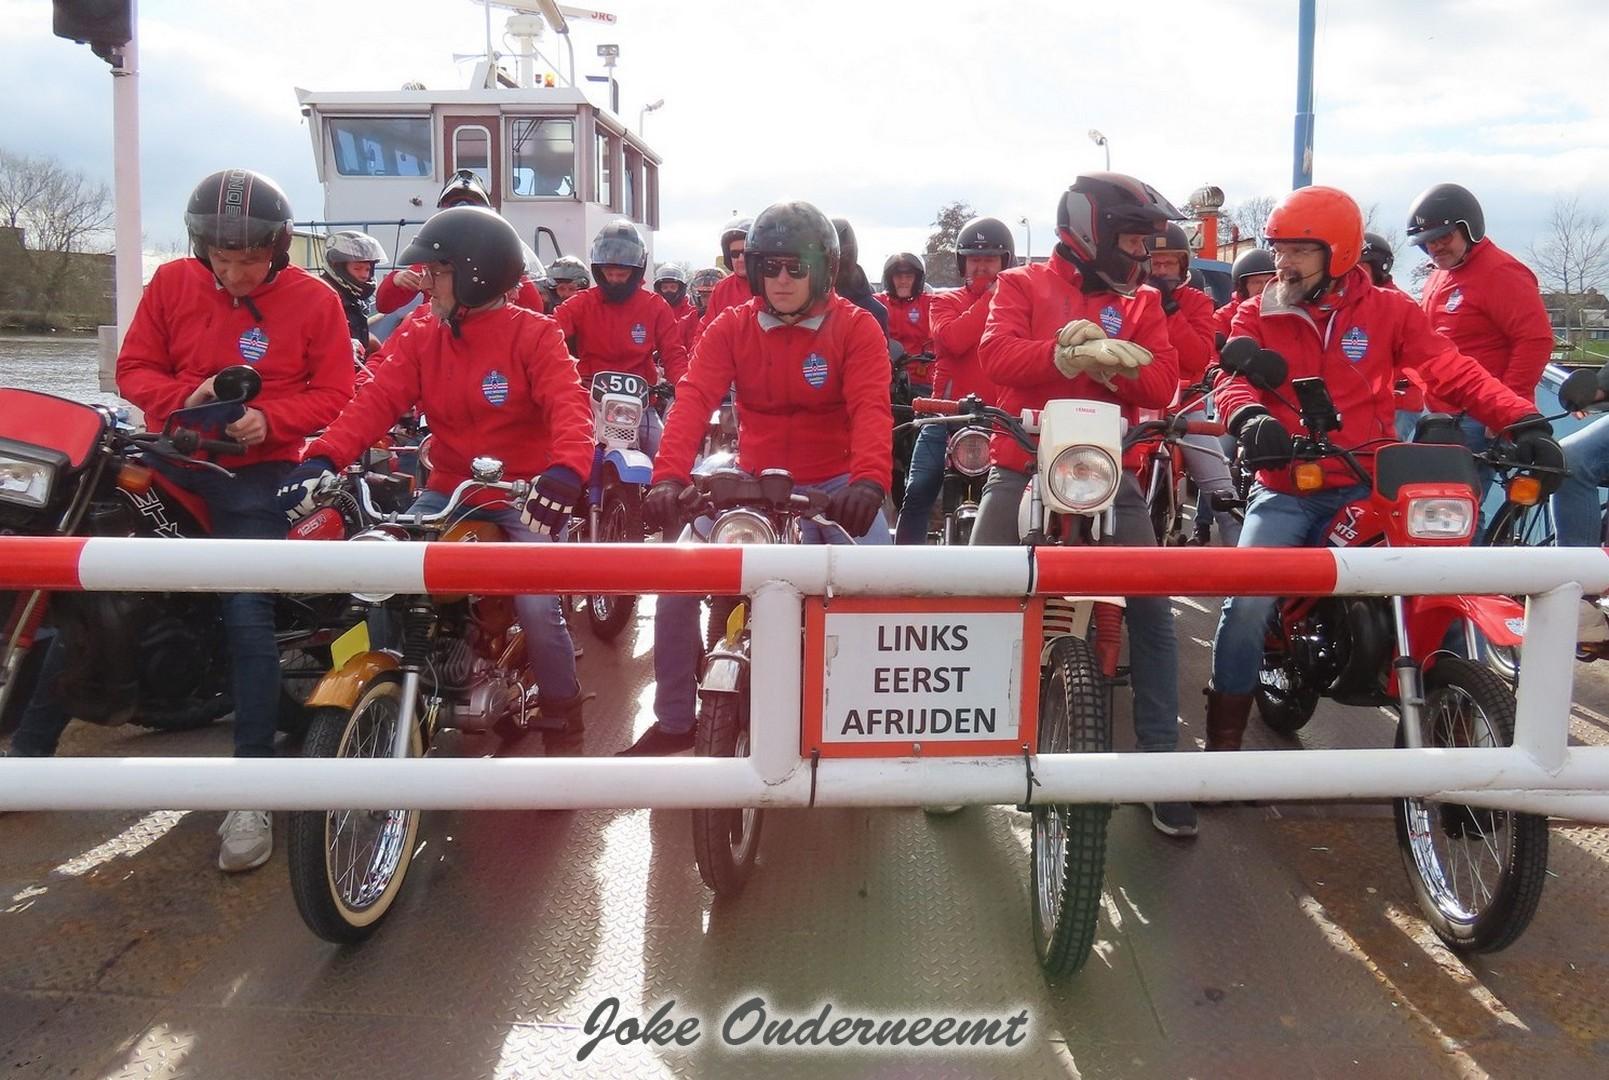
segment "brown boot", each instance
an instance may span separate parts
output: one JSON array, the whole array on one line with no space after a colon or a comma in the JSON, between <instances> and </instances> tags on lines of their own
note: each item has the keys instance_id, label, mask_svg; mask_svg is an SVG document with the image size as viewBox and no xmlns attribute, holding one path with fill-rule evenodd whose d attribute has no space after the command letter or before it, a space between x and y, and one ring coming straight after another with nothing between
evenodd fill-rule
<instances>
[{"instance_id":1,"label":"brown boot","mask_svg":"<svg viewBox=\"0 0 1609 1080\"><path fill-rule=\"evenodd\" d=\"M1237 751L1241 749L1243 735L1247 725L1253 701L1253 694L1227 694L1208 688L1205 692L1207 699L1206 722L1206 751Z\"/></svg>"}]
</instances>

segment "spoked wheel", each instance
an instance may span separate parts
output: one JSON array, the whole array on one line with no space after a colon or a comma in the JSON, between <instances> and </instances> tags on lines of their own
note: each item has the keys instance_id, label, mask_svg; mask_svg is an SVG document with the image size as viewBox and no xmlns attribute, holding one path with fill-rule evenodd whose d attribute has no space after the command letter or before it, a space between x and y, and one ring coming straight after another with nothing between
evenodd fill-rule
<instances>
[{"instance_id":1,"label":"spoked wheel","mask_svg":"<svg viewBox=\"0 0 1609 1080\"><path fill-rule=\"evenodd\" d=\"M1510 946L1528 926L1537 908L1545 880L1548 852L1547 822L1543 816L1411 798L1397 800L1394 806L1398 844L1411 883L1428 924L1448 947L1463 953L1492 952ZM1515 701L1507 686L1490 670L1461 658L1441 657L1426 676L1422 725L1424 747L1460 748L1510 746L1513 740ZM1406 744L1399 724L1397 746Z\"/></svg>"},{"instance_id":2,"label":"spoked wheel","mask_svg":"<svg viewBox=\"0 0 1609 1080\"><path fill-rule=\"evenodd\" d=\"M600 513L598 541L606 543L640 543L644 536L641 509L641 493L636 487L617 485L610 488L604 498ZM631 622L637 597L625 595L596 594L589 596L587 604L589 625L594 635L604 641L613 640Z\"/></svg>"},{"instance_id":3,"label":"spoked wheel","mask_svg":"<svg viewBox=\"0 0 1609 1080\"><path fill-rule=\"evenodd\" d=\"M1076 973L1087 961L1094 943L1104 874L1107 826L1111 808L1103 803L1072 805L1037 805L1032 807L1031 869L1035 947L1041 966L1053 976ZM1041 696L1038 746L1040 753L1098 753L1112 750L1111 720L1096 659L1086 642L1065 636L1053 644Z\"/></svg>"},{"instance_id":4,"label":"spoked wheel","mask_svg":"<svg viewBox=\"0 0 1609 1080\"><path fill-rule=\"evenodd\" d=\"M1310 721L1317 707L1320 694L1310 684L1288 654L1272 652L1265 654L1254 695L1260 718L1273 731L1288 736L1296 734Z\"/></svg>"},{"instance_id":5,"label":"spoked wheel","mask_svg":"<svg viewBox=\"0 0 1609 1080\"><path fill-rule=\"evenodd\" d=\"M1149 515L1158 546L1167 546L1177 541L1170 539L1174 534L1174 516L1172 480L1168 461L1151 461L1146 497Z\"/></svg>"},{"instance_id":6,"label":"spoked wheel","mask_svg":"<svg viewBox=\"0 0 1609 1080\"><path fill-rule=\"evenodd\" d=\"M358 943L374 932L395 901L412 860L420 818L419 810L370 810L298 811L290 815L287 849L292 887L297 906L307 926L323 939L340 944ZM354 758L389 758L401 704L401 683L387 680L370 685L350 712L339 708L314 709L302 752L307 757ZM411 734L409 757L422 757L422 743L417 726Z\"/></svg>"},{"instance_id":7,"label":"spoked wheel","mask_svg":"<svg viewBox=\"0 0 1609 1080\"><path fill-rule=\"evenodd\" d=\"M751 808L693 810L692 818L695 859L702 879L719 897L735 896L743 890L753 868L758 848L763 819L761 809ZM749 728L739 694L712 694L701 703L695 737L694 754L709 757L747 757L749 750Z\"/></svg>"}]
</instances>

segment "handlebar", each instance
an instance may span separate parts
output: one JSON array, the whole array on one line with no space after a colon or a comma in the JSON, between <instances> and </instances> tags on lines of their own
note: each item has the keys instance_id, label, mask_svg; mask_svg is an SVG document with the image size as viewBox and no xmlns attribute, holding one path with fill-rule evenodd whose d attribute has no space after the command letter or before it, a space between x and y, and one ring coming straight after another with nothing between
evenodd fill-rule
<instances>
[{"instance_id":1,"label":"handlebar","mask_svg":"<svg viewBox=\"0 0 1609 1080\"><path fill-rule=\"evenodd\" d=\"M931 415L946 416L957 415L960 410L960 402L948 399L925 397L917 397L912 400L911 407L914 412L919 415Z\"/></svg>"},{"instance_id":2,"label":"handlebar","mask_svg":"<svg viewBox=\"0 0 1609 1080\"><path fill-rule=\"evenodd\" d=\"M463 508L466 497L472 492L487 490L507 493L510 502L518 505L530 493L531 485L528 481L481 481L470 478L459 483L449 497L447 504L439 512L419 514L381 511L373 502L368 475L349 474L329 478L317 488L315 496L327 494L339 488L348 478L355 484L359 503L367 519L408 528L427 529L446 521Z\"/></svg>"}]
</instances>

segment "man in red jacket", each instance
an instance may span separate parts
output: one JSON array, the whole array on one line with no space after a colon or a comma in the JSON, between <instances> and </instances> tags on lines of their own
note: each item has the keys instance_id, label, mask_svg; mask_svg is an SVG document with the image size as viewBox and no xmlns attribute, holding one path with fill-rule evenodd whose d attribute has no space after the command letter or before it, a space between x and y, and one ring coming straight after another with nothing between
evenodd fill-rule
<instances>
[{"instance_id":1,"label":"man in red jacket","mask_svg":"<svg viewBox=\"0 0 1609 1080\"><path fill-rule=\"evenodd\" d=\"M213 379L222 368L245 362L262 375L262 390L224 434L246 445L243 453L218 458L235 476L158 467L171 479L206 499L214 537L284 539L287 526L274 494L297 459L305 437L334 419L353 392L352 349L339 299L319 280L289 263L292 212L284 194L269 178L244 170L229 170L206 177L191 195L184 218L194 258L161 265L144 292L116 362L119 393L143 410L148 428L159 431L172 411L214 400ZM281 684L272 597L262 594L228 594L221 599L230 657L236 757L271 757ZM227 872L262 866L272 852L271 818L262 811L232 811L223 823L219 867Z\"/></svg>"},{"instance_id":2,"label":"man in red jacket","mask_svg":"<svg viewBox=\"0 0 1609 1080\"><path fill-rule=\"evenodd\" d=\"M706 326L723 311L746 302L755 295L751 290L746 269L745 257L746 239L753 222L750 218L741 217L730 220L723 230L720 239L721 261L730 274L716 285L708 303L704 319Z\"/></svg>"},{"instance_id":3,"label":"man in red jacket","mask_svg":"<svg viewBox=\"0 0 1609 1080\"><path fill-rule=\"evenodd\" d=\"M928 313L936 358L932 368L933 392L940 397L957 400L972 393L992 404L996 391L981 368L977 352L999 273L1015 265L1014 236L1007 225L995 217L975 217L964 224L957 236L957 268L964 282L963 287L933 295ZM933 505L942 492L949 429L937 424L921 427L915 440L895 534L896 544L919 545L925 542ZM891 327L897 321L890 310Z\"/></svg>"},{"instance_id":4,"label":"man in red jacket","mask_svg":"<svg viewBox=\"0 0 1609 1080\"><path fill-rule=\"evenodd\" d=\"M1275 208L1266 226L1278 269L1277 282L1237 311L1232 331L1282 355L1289 367L1289 378L1322 377L1343 423L1332 436L1338 447L1353 448L1394 437L1394 384L1405 367L1416 369L1432 391L1495 429L1508 427L1523 455L1551 434L1529 401L1510 390L1433 328L1413 300L1401 292L1377 288L1359 261L1364 236L1362 215L1353 199L1338 189L1313 185L1288 194ZM1369 493L1342 461L1324 461L1325 486L1315 493L1299 494L1289 469L1299 417L1284 401L1290 394L1257 390L1239 376L1225 381L1216 392L1220 413L1239 442L1245 462L1258 468L1239 547L1307 546L1322 543L1329 523L1343 507ZM1214 643L1212 683L1207 692L1207 750L1238 750L1247 723L1275 598L1238 595L1225 600Z\"/></svg>"},{"instance_id":5,"label":"man in red jacket","mask_svg":"<svg viewBox=\"0 0 1609 1080\"><path fill-rule=\"evenodd\" d=\"M890 338L899 342L907 355L913 356L934 353L930 324L930 307L933 297L925 288L925 266L921 257L907 251L890 256L885 262L882 279L883 291L873 297L887 308ZM917 395L930 394L933 387L931 363L909 364L906 369L912 392Z\"/></svg>"},{"instance_id":6,"label":"man in red jacket","mask_svg":"<svg viewBox=\"0 0 1609 1080\"><path fill-rule=\"evenodd\" d=\"M634 225L622 217L605 225L594 240L590 255L592 274L596 284L562 303L554 315L578 363L582 387L590 386L592 377L599 372L624 372L639 375L651 385L661 382L661 366L665 380L675 384L686 369L686 347L674 313L662 297L642 289L647 263L647 248ZM640 425L640 447L652 457L657 451L662 425L656 410L646 408Z\"/></svg>"},{"instance_id":7,"label":"man in red jacket","mask_svg":"<svg viewBox=\"0 0 1609 1080\"><path fill-rule=\"evenodd\" d=\"M1266 248L1253 247L1237 256L1232 266L1233 293L1229 301L1215 310L1214 317L1215 343L1219 335L1227 339L1235 310L1249 297L1259 295L1275 275L1272 255Z\"/></svg>"},{"instance_id":8,"label":"man in red jacket","mask_svg":"<svg viewBox=\"0 0 1609 1080\"><path fill-rule=\"evenodd\" d=\"M685 352L690 356L694 342L694 334L701 312L692 300L687 271L677 263L664 263L657 269L653 285L654 290L672 310Z\"/></svg>"},{"instance_id":9,"label":"man in red jacket","mask_svg":"<svg viewBox=\"0 0 1609 1080\"><path fill-rule=\"evenodd\" d=\"M1518 396L1532 402L1555 341L1534 273L1485 236L1483 211L1472 193L1457 184L1443 183L1428 188L1411 205L1406 233L1409 242L1423 248L1435 265L1423 288L1420 303L1432 326ZM1488 448L1491 439L1478 419L1465 415L1461 422L1466 445L1477 452ZM1431 411L1451 411L1452 402L1431 394L1426 403ZM1483 485L1491 480L1491 470L1481 466Z\"/></svg>"},{"instance_id":10,"label":"man in red jacket","mask_svg":"<svg viewBox=\"0 0 1609 1080\"><path fill-rule=\"evenodd\" d=\"M1424 391L1413 371L1405 370L1404 375L1395 382L1395 428L1398 439L1405 442L1412 440L1419 418L1424 412ZM1394 253L1388 240L1380 234L1365 231L1360 263L1368 270L1374 287L1401 292L1391 274L1394 263Z\"/></svg>"},{"instance_id":11,"label":"man in red jacket","mask_svg":"<svg viewBox=\"0 0 1609 1080\"><path fill-rule=\"evenodd\" d=\"M890 536L881 510L893 469L886 341L874 319L832 291L839 256L837 236L829 218L808 202L777 203L759 214L749 234L746 270L755 298L718 316L706 331L671 409L644 514L668 532L679 518L679 501L690 484L693 464L710 412L735 385L739 421L738 466L753 476L769 469L786 469L800 487L817 489L830 496L826 516L861 543L887 544ZM622 754L657 755L689 750L693 744L698 666L701 655L697 597L660 595L655 620L656 724ZM847 543L839 531L804 522L806 542ZM705 533L710 520L700 518L690 528Z\"/></svg>"},{"instance_id":12,"label":"man in red jacket","mask_svg":"<svg viewBox=\"0 0 1609 1080\"><path fill-rule=\"evenodd\" d=\"M280 490L281 507L291 519L311 511L319 484L356 458L408 410L416 406L431 419L433 466L427 487L409 513L439 513L458 484L470 478L473 458L487 454L503 461L507 475L536 478L525 508L486 508L475 512L501 526L516 541L545 541L565 527L593 457L591 420L573 361L553 320L507 302L505 295L524 268L519 239L512 226L487 208L457 207L436 213L420 230L405 256L422 264L432 314L399 327L391 354L323 435L308 445L301 464ZM583 697L577 681L572 644L556 596L519 596L514 603L538 687L543 718L573 735L580 732Z\"/></svg>"},{"instance_id":13,"label":"man in red jacket","mask_svg":"<svg viewBox=\"0 0 1609 1080\"><path fill-rule=\"evenodd\" d=\"M1052 399L1083 399L1118 403L1132 420L1139 410L1166 409L1178 391L1179 367L1157 290L1140 285L1148 257L1145 238L1163 233L1168 220L1183 216L1150 185L1122 174L1103 172L1078 177L1057 203L1058 242L1049 261L1001 272L978 351L985 373L999 388L998 406L1011 413L1041 408ZM1177 647L1170 603L1166 598L1130 598L1126 601L1132 670L1146 674L1133 680L1135 740L1142 751L1174 751L1178 742ZM1018 544L1018 507L1029 480L1030 456L1005 434L992 438L993 466L986 484L972 538L974 544ZM1119 477L1114 540L1125 546L1156 546L1145 500L1131 471L1136 460ZM1151 805L1152 825L1169 836L1195 836L1196 814L1188 802L1165 802Z\"/></svg>"}]
</instances>

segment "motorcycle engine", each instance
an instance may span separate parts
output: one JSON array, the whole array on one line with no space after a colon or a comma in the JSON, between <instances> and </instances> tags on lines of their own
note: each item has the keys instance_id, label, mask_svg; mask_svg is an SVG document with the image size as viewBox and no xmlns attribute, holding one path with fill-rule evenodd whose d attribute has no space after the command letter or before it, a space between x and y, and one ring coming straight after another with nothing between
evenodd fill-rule
<instances>
[{"instance_id":1,"label":"motorcycle engine","mask_svg":"<svg viewBox=\"0 0 1609 1080\"><path fill-rule=\"evenodd\" d=\"M142 697L156 701L184 700L198 694L203 684L218 668L212 661L223 635L216 603L177 603L148 605L147 618L141 621L139 650Z\"/></svg>"},{"instance_id":2,"label":"motorcycle engine","mask_svg":"<svg viewBox=\"0 0 1609 1080\"><path fill-rule=\"evenodd\" d=\"M1380 598L1358 597L1333 597L1318 602L1296 629L1290 641L1291 652L1298 665L1312 673L1313 683L1326 695L1344 703L1373 703L1382 692L1381 678L1394 644L1390 610Z\"/></svg>"}]
</instances>

